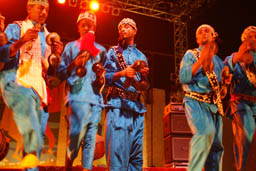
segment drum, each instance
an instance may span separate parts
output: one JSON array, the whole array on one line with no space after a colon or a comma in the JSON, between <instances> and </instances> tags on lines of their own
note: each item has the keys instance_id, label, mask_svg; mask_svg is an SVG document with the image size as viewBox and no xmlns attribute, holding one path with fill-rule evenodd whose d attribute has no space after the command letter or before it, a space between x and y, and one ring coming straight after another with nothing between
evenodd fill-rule
<instances>
[{"instance_id":1,"label":"drum","mask_svg":"<svg viewBox=\"0 0 256 171\"><path fill-rule=\"evenodd\" d=\"M97 134L96 135L96 140L95 149L94 160L100 159L100 158L104 156L105 152L105 147L104 138L101 136Z\"/></svg>"},{"instance_id":2,"label":"drum","mask_svg":"<svg viewBox=\"0 0 256 171\"><path fill-rule=\"evenodd\" d=\"M9 143L4 133L3 129L0 129L0 161L4 159L6 156L8 152L9 148Z\"/></svg>"}]
</instances>

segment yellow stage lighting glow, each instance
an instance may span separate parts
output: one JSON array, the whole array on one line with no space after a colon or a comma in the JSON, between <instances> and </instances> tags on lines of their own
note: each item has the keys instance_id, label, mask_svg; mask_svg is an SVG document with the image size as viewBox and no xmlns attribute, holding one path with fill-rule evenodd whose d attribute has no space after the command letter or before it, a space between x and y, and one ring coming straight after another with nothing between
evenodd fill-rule
<instances>
[{"instance_id":1,"label":"yellow stage lighting glow","mask_svg":"<svg viewBox=\"0 0 256 171\"><path fill-rule=\"evenodd\" d=\"M58 0L58 3L63 4L67 1L65 0Z\"/></svg>"},{"instance_id":2,"label":"yellow stage lighting glow","mask_svg":"<svg viewBox=\"0 0 256 171\"><path fill-rule=\"evenodd\" d=\"M99 3L96 1L91 1L90 4L90 9L93 11L97 11L99 8Z\"/></svg>"}]
</instances>

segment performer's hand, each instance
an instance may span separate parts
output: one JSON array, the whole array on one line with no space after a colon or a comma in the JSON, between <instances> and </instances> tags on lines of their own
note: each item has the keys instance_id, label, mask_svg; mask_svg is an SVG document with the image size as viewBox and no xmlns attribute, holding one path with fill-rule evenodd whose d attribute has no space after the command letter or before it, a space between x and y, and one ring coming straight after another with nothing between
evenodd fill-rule
<instances>
[{"instance_id":1,"label":"performer's hand","mask_svg":"<svg viewBox=\"0 0 256 171\"><path fill-rule=\"evenodd\" d=\"M203 46L202 50L200 54L200 59L202 56L202 66L204 71L213 71L214 67L213 61L212 61L214 56L216 52L216 43L214 42L210 42Z\"/></svg>"},{"instance_id":2,"label":"performer's hand","mask_svg":"<svg viewBox=\"0 0 256 171\"><path fill-rule=\"evenodd\" d=\"M132 67L128 66L127 68L122 71L124 73L122 75L130 78L134 78L136 73L136 72Z\"/></svg>"},{"instance_id":3,"label":"performer's hand","mask_svg":"<svg viewBox=\"0 0 256 171\"><path fill-rule=\"evenodd\" d=\"M74 62L75 66L84 66L90 57L90 53L87 51L85 51L83 52L75 58Z\"/></svg>"},{"instance_id":4,"label":"performer's hand","mask_svg":"<svg viewBox=\"0 0 256 171\"><path fill-rule=\"evenodd\" d=\"M34 28L30 29L28 29L24 35L23 34L22 41L25 43L29 41L37 39L39 30L40 29Z\"/></svg>"},{"instance_id":5,"label":"performer's hand","mask_svg":"<svg viewBox=\"0 0 256 171\"><path fill-rule=\"evenodd\" d=\"M64 47L62 42L60 41L58 42L56 41L52 43L51 49L53 53L60 55L62 52Z\"/></svg>"},{"instance_id":6,"label":"performer's hand","mask_svg":"<svg viewBox=\"0 0 256 171\"><path fill-rule=\"evenodd\" d=\"M147 67L142 67L144 68L140 69L140 71L139 71L143 77L147 77L149 73L149 68Z\"/></svg>"},{"instance_id":7,"label":"performer's hand","mask_svg":"<svg viewBox=\"0 0 256 171\"><path fill-rule=\"evenodd\" d=\"M234 64L238 61L243 63L248 64L252 62L253 62L253 57L250 53L250 49L251 50L256 47L253 46L256 46L255 41L244 41L240 46L238 51L234 57L233 60L233 64Z\"/></svg>"}]
</instances>

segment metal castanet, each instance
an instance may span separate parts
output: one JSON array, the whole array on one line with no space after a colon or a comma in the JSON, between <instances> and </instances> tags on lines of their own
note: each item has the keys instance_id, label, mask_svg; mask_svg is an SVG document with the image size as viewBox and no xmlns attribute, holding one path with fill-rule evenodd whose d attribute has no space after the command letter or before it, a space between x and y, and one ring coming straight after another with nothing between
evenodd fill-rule
<instances>
[{"instance_id":1,"label":"metal castanet","mask_svg":"<svg viewBox=\"0 0 256 171\"><path fill-rule=\"evenodd\" d=\"M86 64L89 59L90 57L91 59L91 54L87 51L81 51L79 56L77 60L80 60L79 65L78 67L77 65L76 71L76 75L80 77L84 77L86 75L87 71L87 69L85 67Z\"/></svg>"},{"instance_id":2,"label":"metal castanet","mask_svg":"<svg viewBox=\"0 0 256 171\"><path fill-rule=\"evenodd\" d=\"M106 71L102 64L99 62L95 62L97 63L94 63L92 67L92 71L95 72L96 76L96 78L93 83L92 85L97 89L102 89L103 85L104 87L105 81L105 73Z\"/></svg>"},{"instance_id":3,"label":"metal castanet","mask_svg":"<svg viewBox=\"0 0 256 171\"><path fill-rule=\"evenodd\" d=\"M50 65L54 67L55 67L59 66L60 62L60 55L57 53L53 51L52 52L48 58L49 65ZM51 45L55 42L60 42L60 36L55 32L48 34L46 38L46 41L49 46L53 46Z\"/></svg>"}]
</instances>

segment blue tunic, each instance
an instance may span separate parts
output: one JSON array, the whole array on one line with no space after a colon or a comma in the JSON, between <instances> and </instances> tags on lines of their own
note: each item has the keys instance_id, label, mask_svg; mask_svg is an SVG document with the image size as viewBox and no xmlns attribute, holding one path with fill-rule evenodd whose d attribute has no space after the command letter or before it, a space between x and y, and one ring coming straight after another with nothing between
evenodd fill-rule
<instances>
[{"instance_id":1,"label":"blue tunic","mask_svg":"<svg viewBox=\"0 0 256 171\"><path fill-rule=\"evenodd\" d=\"M81 78L75 74L76 70L74 68L72 71L70 77L67 72L67 68L72 61L76 58L80 51L79 46L80 48L80 44L77 40L67 44L62 54L62 57L60 66L58 70L59 74L59 78L62 80L67 80L66 84L69 86L70 90L67 97L66 102L75 101L85 102L97 105L99 105L103 106L103 99L102 94L98 94L93 91L93 87L92 84L95 79L96 79L96 75L91 69L93 64L102 60L103 60L101 56L103 56L106 52L105 48L99 44L95 43L95 45L99 50L100 48L100 52L95 58L97 59L92 58L88 60L85 66L87 70L87 72L85 76ZM99 54L102 53L101 55Z\"/></svg>"},{"instance_id":2,"label":"blue tunic","mask_svg":"<svg viewBox=\"0 0 256 171\"><path fill-rule=\"evenodd\" d=\"M184 96L184 106L185 112L188 122L193 134L190 144L189 166L188 169L189 171L202 170L204 166L206 171L209 170L222 170L223 147L222 142L222 120L221 116L217 114L217 105L198 101L190 97ZM185 54L182 60L180 67L179 79L185 92L208 93L213 91L210 84L208 79L201 67L198 70L194 76L192 76L192 65L196 62L196 58L190 49ZM223 68L223 62L216 54L213 58L214 68L219 83L221 79L221 72ZM197 50L201 51L202 47Z\"/></svg>"},{"instance_id":3,"label":"blue tunic","mask_svg":"<svg viewBox=\"0 0 256 171\"><path fill-rule=\"evenodd\" d=\"M142 170L142 161L143 163L142 153L144 121L143 113L147 111L146 110L143 104L139 101L134 101L120 97L112 97L110 96L108 100L107 104L111 106L107 108L106 129L106 148L107 164L111 171L128 170ZM117 58L112 47L107 54L107 58L105 62L104 66L106 70L106 82L108 86L114 86L130 92L137 92L133 85L126 89L124 87L125 77L121 77L120 80L113 81L113 77L115 73L122 70L117 62ZM137 60L143 60L147 62L145 55L137 49L135 45L131 45L122 51L124 57L127 65L131 65ZM137 72L136 79L140 81L140 76Z\"/></svg>"},{"instance_id":4,"label":"blue tunic","mask_svg":"<svg viewBox=\"0 0 256 171\"><path fill-rule=\"evenodd\" d=\"M236 99L232 98L230 102L230 114L232 117L232 123L234 138L234 155L236 167L237 170L244 170L245 168L246 161L255 130L255 123L254 118L256 114L256 102L248 101L240 99ZM250 82L245 73L245 72L241 66L240 62L237 62L234 66L232 61L235 53L225 59L225 64L229 67L232 74L231 94L240 94L247 95L255 97L256 95L256 89L254 85ZM256 52L250 52L253 56L253 62L252 64L255 68L256 64Z\"/></svg>"},{"instance_id":5,"label":"blue tunic","mask_svg":"<svg viewBox=\"0 0 256 171\"><path fill-rule=\"evenodd\" d=\"M68 149L68 157L71 162L75 159L78 153L80 146L82 142L82 160L83 168L90 169L91 171L94 156L96 136L99 121L100 121L102 109L104 106L102 94L94 91L92 84L96 78L96 74L92 71L92 67L94 63L104 60L104 58L106 51L104 47L96 43L95 42L95 46L100 49L100 53L95 57L90 58L84 67L86 68L87 72L85 76L80 78L80 77L76 75L76 66L72 71L70 75L68 73L68 67L75 59L78 55L80 51L80 44L78 40L67 43L65 47L61 59L61 63L58 69L58 77L62 80L66 80L66 83L69 88L68 94L66 98L66 102L71 109L70 122L69 146Z\"/></svg>"}]
</instances>

